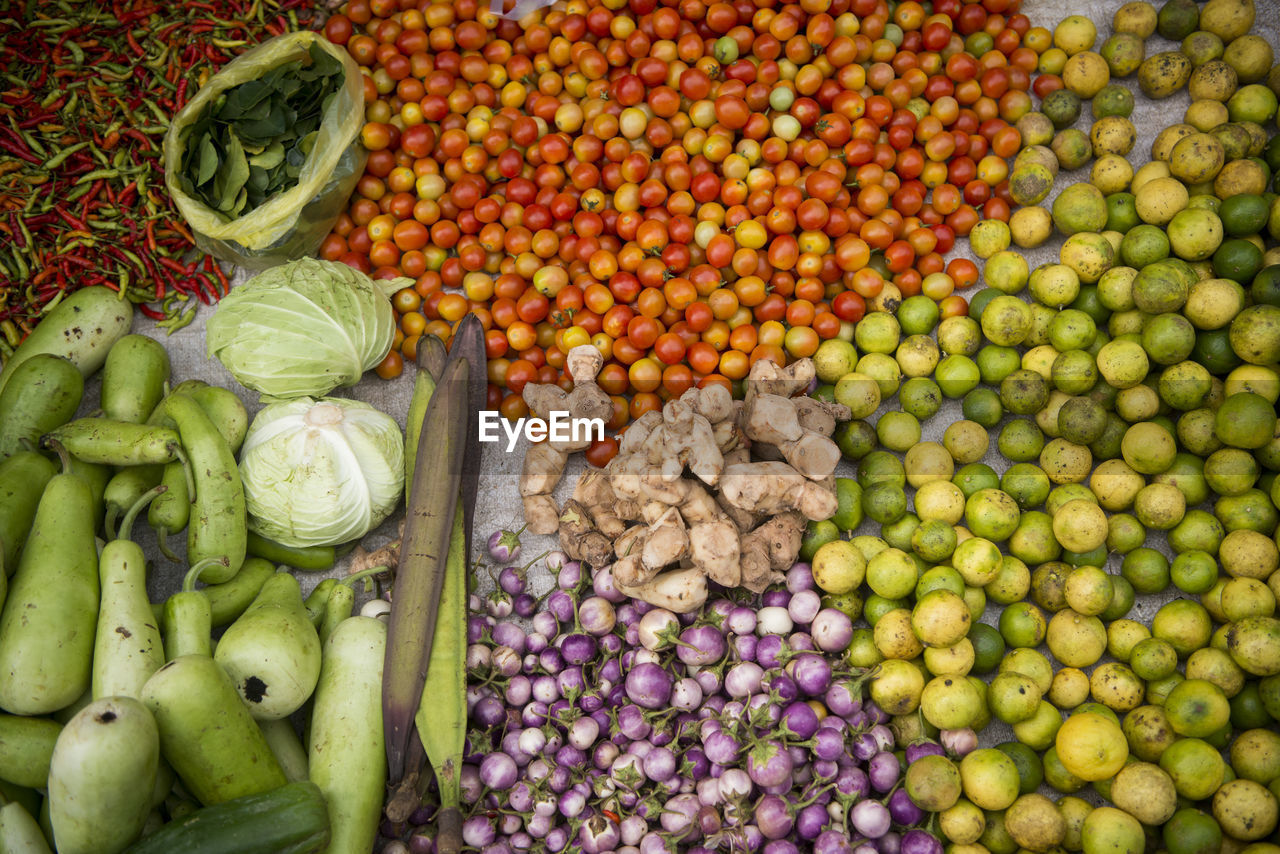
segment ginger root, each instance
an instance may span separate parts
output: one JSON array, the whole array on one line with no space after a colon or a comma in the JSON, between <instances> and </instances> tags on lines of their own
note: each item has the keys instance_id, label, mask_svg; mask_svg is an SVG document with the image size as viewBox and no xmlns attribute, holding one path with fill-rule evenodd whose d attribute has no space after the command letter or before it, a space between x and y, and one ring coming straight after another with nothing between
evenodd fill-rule
<instances>
[{"instance_id":1,"label":"ginger root","mask_svg":"<svg viewBox=\"0 0 1280 854\"><path fill-rule=\"evenodd\" d=\"M706 601L709 580L727 588L743 586L758 593L777 581L797 557L806 521L827 519L837 510L833 473L841 454L831 438L837 421L850 417L847 407L793 395L807 390L816 375L811 360L802 359L785 368L763 359L751 366L745 399L738 402L719 384L691 390L635 420L622 435L617 456L602 470L585 472L565 506L557 511L551 493L564 468L568 448L545 443L529 450L521 485L530 530L558 529L563 550L571 557L599 569L609 564L616 584L623 593L680 613L695 609ZM611 404L593 380L599 368L598 353L590 346L569 352L576 389L566 395L560 388L526 386L525 399L536 413L571 400L583 385L590 385L606 418Z\"/></svg>"},{"instance_id":2,"label":"ginger root","mask_svg":"<svg viewBox=\"0 0 1280 854\"><path fill-rule=\"evenodd\" d=\"M639 585L631 586L620 583L615 573L615 582L622 593L676 613L685 613L696 610L705 604L708 595L707 576L702 570L693 567L666 571Z\"/></svg>"},{"instance_id":3,"label":"ginger root","mask_svg":"<svg viewBox=\"0 0 1280 854\"><path fill-rule=\"evenodd\" d=\"M544 442L532 445L527 451L523 461L519 489L524 508L524 516L529 530L536 534L554 534L559 526L559 510L551 494L561 477L568 460L568 452Z\"/></svg>"},{"instance_id":4,"label":"ginger root","mask_svg":"<svg viewBox=\"0 0 1280 854\"><path fill-rule=\"evenodd\" d=\"M610 539L593 527L588 509L574 499L566 502L559 516L559 537L565 553L572 559L587 563L593 566L602 566L608 562L613 550L613 544Z\"/></svg>"},{"instance_id":5,"label":"ginger root","mask_svg":"<svg viewBox=\"0 0 1280 854\"><path fill-rule=\"evenodd\" d=\"M833 493L814 483L787 463L775 461L767 461L758 463L738 464L727 467L721 479L721 488L728 502L734 506L744 510L774 515L798 509L806 518L816 521L830 518L837 510L837 501Z\"/></svg>"}]
</instances>

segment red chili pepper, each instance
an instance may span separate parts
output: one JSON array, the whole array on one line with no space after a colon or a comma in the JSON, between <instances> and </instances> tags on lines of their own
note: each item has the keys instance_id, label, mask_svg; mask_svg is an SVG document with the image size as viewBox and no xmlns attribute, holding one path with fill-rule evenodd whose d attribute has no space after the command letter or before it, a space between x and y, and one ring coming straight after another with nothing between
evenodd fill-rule
<instances>
[{"instance_id":1,"label":"red chili pepper","mask_svg":"<svg viewBox=\"0 0 1280 854\"><path fill-rule=\"evenodd\" d=\"M161 256L158 260L160 264L182 275L187 275L190 271L180 263L171 258Z\"/></svg>"},{"instance_id":2,"label":"red chili pepper","mask_svg":"<svg viewBox=\"0 0 1280 854\"><path fill-rule=\"evenodd\" d=\"M148 305L144 303L139 305L140 312L150 319L158 321L165 319L165 314L152 308Z\"/></svg>"},{"instance_id":3,"label":"red chili pepper","mask_svg":"<svg viewBox=\"0 0 1280 854\"><path fill-rule=\"evenodd\" d=\"M0 139L0 147L9 153L26 161L35 164L40 164L42 161L27 149L25 147L6 139Z\"/></svg>"},{"instance_id":4,"label":"red chili pepper","mask_svg":"<svg viewBox=\"0 0 1280 854\"><path fill-rule=\"evenodd\" d=\"M22 130L28 130L37 126L42 123L56 119L56 114L52 113L46 112L24 120L18 123L18 128Z\"/></svg>"}]
</instances>

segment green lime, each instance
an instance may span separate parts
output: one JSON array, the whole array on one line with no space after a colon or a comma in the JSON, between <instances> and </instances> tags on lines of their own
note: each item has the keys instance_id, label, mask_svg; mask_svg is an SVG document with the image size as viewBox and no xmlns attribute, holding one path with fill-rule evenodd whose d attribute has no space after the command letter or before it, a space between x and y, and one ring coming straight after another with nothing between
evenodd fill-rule
<instances>
[{"instance_id":1,"label":"green lime","mask_svg":"<svg viewBox=\"0 0 1280 854\"><path fill-rule=\"evenodd\" d=\"M1170 643L1162 639L1154 638L1145 638L1136 644L1130 654L1130 666L1139 677L1148 681L1166 678L1176 671L1178 662L1177 652Z\"/></svg>"},{"instance_id":2,"label":"green lime","mask_svg":"<svg viewBox=\"0 0 1280 854\"><path fill-rule=\"evenodd\" d=\"M823 608L833 608L847 615L852 621L857 622L862 615L864 602L862 597L858 591L854 590L839 594L825 593L821 600Z\"/></svg>"},{"instance_id":3,"label":"green lime","mask_svg":"<svg viewBox=\"0 0 1280 854\"><path fill-rule=\"evenodd\" d=\"M1120 257L1125 265L1138 269L1168 257L1170 250L1170 241L1164 230L1156 225L1143 224L1134 227L1125 234L1120 245Z\"/></svg>"},{"instance_id":4,"label":"green lime","mask_svg":"<svg viewBox=\"0 0 1280 854\"><path fill-rule=\"evenodd\" d=\"M1266 445L1274 438L1276 423L1276 413L1272 404L1265 398L1252 392L1242 392L1228 396L1217 411L1215 422L1218 437L1226 444L1235 448L1256 449Z\"/></svg>"},{"instance_id":5,"label":"green lime","mask_svg":"<svg viewBox=\"0 0 1280 854\"><path fill-rule=\"evenodd\" d=\"M1263 253L1254 243L1240 238L1233 238L1222 243L1214 253L1212 258L1213 270L1216 277L1231 279L1242 284L1250 283L1262 267Z\"/></svg>"},{"instance_id":6,"label":"green lime","mask_svg":"<svg viewBox=\"0 0 1280 854\"><path fill-rule=\"evenodd\" d=\"M1206 593L1214 586L1218 577L1218 565L1212 555L1205 551L1194 550L1183 552L1176 556L1170 569L1170 576L1175 586L1182 592L1194 595Z\"/></svg>"},{"instance_id":7,"label":"green lime","mask_svg":"<svg viewBox=\"0 0 1280 854\"><path fill-rule=\"evenodd\" d=\"M1010 741L999 744L994 747L1013 760L1019 776L1019 792L1024 795L1035 792L1044 780L1044 769L1039 756L1034 750L1027 745L1017 741Z\"/></svg>"},{"instance_id":8,"label":"green lime","mask_svg":"<svg viewBox=\"0 0 1280 854\"><path fill-rule=\"evenodd\" d=\"M1082 311L1091 316L1097 325L1101 326L1106 323L1111 314L1110 310L1103 305L1099 297L1097 285L1092 284L1082 284L1076 298L1068 307Z\"/></svg>"},{"instance_id":9,"label":"green lime","mask_svg":"<svg viewBox=\"0 0 1280 854\"><path fill-rule=\"evenodd\" d=\"M1121 566L1121 575L1131 583L1136 592L1146 594L1156 594L1166 589L1170 581L1170 568L1168 560L1157 550L1144 547L1133 550L1125 556Z\"/></svg>"},{"instance_id":10,"label":"green lime","mask_svg":"<svg viewBox=\"0 0 1280 854\"><path fill-rule=\"evenodd\" d=\"M982 313L988 303L993 299L1002 295L1002 292L994 288L986 287L974 293L969 302L969 312L968 316L974 320L980 322Z\"/></svg>"},{"instance_id":11,"label":"green lime","mask_svg":"<svg viewBox=\"0 0 1280 854\"><path fill-rule=\"evenodd\" d=\"M1056 747L1050 747L1043 756L1044 782L1056 790L1065 794L1069 794L1080 790L1086 785L1086 781L1074 775L1064 767L1058 757Z\"/></svg>"},{"instance_id":12,"label":"green lime","mask_svg":"<svg viewBox=\"0 0 1280 854\"><path fill-rule=\"evenodd\" d=\"M897 521L905 515L907 510L907 497L901 486L887 482L879 482L864 489L862 502L865 515L877 523L884 525Z\"/></svg>"},{"instance_id":13,"label":"green lime","mask_svg":"<svg viewBox=\"0 0 1280 854\"><path fill-rule=\"evenodd\" d=\"M1254 278L1250 288L1250 294L1255 304L1264 304L1274 306L1280 306L1280 264L1273 264L1262 269Z\"/></svg>"},{"instance_id":14,"label":"green lime","mask_svg":"<svg viewBox=\"0 0 1280 854\"><path fill-rule=\"evenodd\" d=\"M937 413L942 401L941 389L931 378L922 376L908 379L901 387L898 392L899 401L905 411L920 421L927 420Z\"/></svg>"},{"instance_id":15,"label":"green lime","mask_svg":"<svg viewBox=\"0 0 1280 854\"><path fill-rule=\"evenodd\" d=\"M986 387L980 387L969 391L962 399L962 411L965 418L989 429L995 427L1003 417L1003 408L999 396L993 389Z\"/></svg>"},{"instance_id":16,"label":"green lime","mask_svg":"<svg viewBox=\"0 0 1280 854\"><path fill-rule=\"evenodd\" d=\"M963 577L951 567L945 566L934 566L922 573L917 583L914 595L917 601L922 598L925 594L938 589L948 590L958 596L963 596L965 587Z\"/></svg>"},{"instance_id":17,"label":"green lime","mask_svg":"<svg viewBox=\"0 0 1280 854\"><path fill-rule=\"evenodd\" d=\"M889 599L873 593L867 597L865 601L863 614L869 625L874 626L883 616L891 611L902 609L909 609L910 603L904 599Z\"/></svg>"},{"instance_id":18,"label":"green lime","mask_svg":"<svg viewBox=\"0 0 1280 854\"><path fill-rule=\"evenodd\" d=\"M1230 723L1236 730L1246 730L1271 726L1275 723L1267 711L1262 699L1260 688L1256 682L1250 680L1237 694L1230 699L1231 711Z\"/></svg>"},{"instance_id":19,"label":"green lime","mask_svg":"<svg viewBox=\"0 0 1280 854\"><path fill-rule=\"evenodd\" d=\"M856 419L843 422L838 425L833 437L844 458L853 461L860 460L876 448L876 437L874 427L864 420Z\"/></svg>"},{"instance_id":20,"label":"green lime","mask_svg":"<svg viewBox=\"0 0 1280 854\"><path fill-rule=\"evenodd\" d=\"M900 488L906 485L905 467L902 460L887 451L877 450L868 454L859 461L857 472L857 480L864 490L877 483L892 483Z\"/></svg>"},{"instance_id":21,"label":"green lime","mask_svg":"<svg viewBox=\"0 0 1280 854\"><path fill-rule=\"evenodd\" d=\"M937 302L922 293L906 298L899 306L897 314L902 330L906 335L921 334L928 334L937 326L940 316L940 312Z\"/></svg>"},{"instance_id":22,"label":"green lime","mask_svg":"<svg viewBox=\"0 0 1280 854\"><path fill-rule=\"evenodd\" d=\"M1192 358L1205 367L1214 375L1224 376L1243 361L1232 348L1228 328L1214 330L1202 330L1197 333L1195 346L1192 352Z\"/></svg>"},{"instance_id":23,"label":"green lime","mask_svg":"<svg viewBox=\"0 0 1280 854\"><path fill-rule=\"evenodd\" d=\"M1269 204L1261 195L1242 193L1224 199L1218 212L1226 235L1230 237L1245 237L1260 233L1266 226L1270 210Z\"/></svg>"},{"instance_id":24,"label":"green lime","mask_svg":"<svg viewBox=\"0 0 1280 854\"><path fill-rule=\"evenodd\" d=\"M997 445L1001 453L1010 460L1016 462L1028 462L1038 458L1044 446L1045 438L1037 425L1029 419L1015 419L1008 422L1003 426L997 439Z\"/></svg>"},{"instance_id":25,"label":"green lime","mask_svg":"<svg viewBox=\"0 0 1280 854\"><path fill-rule=\"evenodd\" d=\"M1223 842L1223 834L1216 820L1211 816L1197 809L1187 807L1176 812L1164 825L1161 832L1168 854L1217 854Z\"/></svg>"},{"instance_id":26,"label":"green lime","mask_svg":"<svg viewBox=\"0 0 1280 854\"><path fill-rule=\"evenodd\" d=\"M1118 620L1125 617L1133 607L1136 596L1135 591L1131 583L1122 576L1112 576L1113 593L1111 603L1100 616L1106 622Z\"/></svg>"},{"instance_id":27,"label":"green lime","mask_svg":"<svg viewBox=\"0 0 1280 854\"><path fill-rule=\"evenodd\" d=\"M840 532L836 524L830 520L816 521L809 522L802 537L799 555L803 561L811 561L818 548L829 542L839 539Z\"/></svg>"},{"instance_id":28,"label":"green lime","mask_svg":"<svg viewBox=\"0 0 1280 854\"><path fill-rule=\"evenodd\" d=\"M1125 234L1140 224L1141 220L1136 209L1136 198L1133 193L1125 192L1118 192L1106 196L1107 219L1105 225L1106 230Z\"/></svg>"},{"instance_id":29,"label":"green lime","mask_svg":"<svg viewBox=\"0 0 1280 854\"><path fill-rule=\"evenodd\" d=\"M975 657L972 672L976 674L984 674L994 671L999 665L1004 656L1006 649L1006 645L1002 636L995 628L984 623L973 622L967 635L974 649Z\"/></svg>"},{"instance_id":30,"label":"green lime","mask_svg":"<svg viewBox=\"0 0 1280 854\"><path fill-rule=\"evenodd\" d=\"M954 473L951 482L960 488L966 499L982 489L998 489L1000 481L999 476L990 466L983 463L972 463L964 466Z\"/></svg>"},{"instance_id":31,"label":"green lime","mask_svg":"<svg viewBox=\"0 0 1280 854\"><path fill-rule=\"evenodd\" d=\"M862 489L856 481L851 478L839 477L836 481L836 493L838 508L830 521L834 523L838 529L848 532L857 528L861 523L863 516L861 504L862 494Z\"/></svg>"},{"instance_id":32,"label":"green lime","mask_svg":"<svg viewBox=\"0 0 1280 854\"><path fill-rule=\"evenodd\" d=\"M979 385L981 378L980 370L975 362L967 356L957 353L952 353L943 358L935 368L935 378L943 392L948 398L956 399L960 398ZM1016 297L1008 297L1024 305ZM1028 329L1030 312L1028 308Z\"/></svg>"},{"instance_id":33,"label":"green lime","mask_svg":"<svg viewBox=\"0 0 1280 854\"><path fill-rule=\"evenodd\" d=\"M1049 495L1051 484L1045 472L1036 465L1029 462L1019 462L1009 467L1001 478L1000 488L1011 495L1024 511L1042 505Z\"/></svg>"},{"instance_id":34,"label":"green lime","mask_svg":"<svg viewBox=\"0 0 1280 854\"><path fill-rule=\"evenodd\" d=\"M1267 304L1261 304L1248 307L1239 313L1232 321L1228 331L1231 348L1238 358L1255 365L1267 365L1280 361L1280 307Z\"/></svg>"},{"instance_id":35,"label":"green lime","mask_svg":"<svg viewBox=\"0 0 1280 854\"><path fill-rule=\"evenodd\" d=\"M975 355L975 361L978 365L983 382L992 385L997 384L1005 377L1021 367L1021 355L1018 350L1012 347L1004 347L993 345L986 345Z\"/></svg>"},{"instance_id":36,"label":"green lime","mask_svg":"<svg viewBox=\"0 0 1280 854\"><path fill-rule=\"evenodd\" d=\"M999 630L1007 645L1014 648L1028 647L1034 648L1044 641L1047 625L1043 612L1033 604L1019 601L1004 608L999 619Z\"/></svg>"},{"instance_id":37,"label":"green lime","mask_svg":"<svg viewBox=\"0 0 1280 854\"><path fill-rule=\"evenodd\" d=\"M1157 364L1167 366L1186 360L1193 350L1196 340L1196 330L1189 320L1180 313L1168 312L1153 317L1145 325L1141 334L1142 345L1151 360Z\"/></svg>"}]
</instances>

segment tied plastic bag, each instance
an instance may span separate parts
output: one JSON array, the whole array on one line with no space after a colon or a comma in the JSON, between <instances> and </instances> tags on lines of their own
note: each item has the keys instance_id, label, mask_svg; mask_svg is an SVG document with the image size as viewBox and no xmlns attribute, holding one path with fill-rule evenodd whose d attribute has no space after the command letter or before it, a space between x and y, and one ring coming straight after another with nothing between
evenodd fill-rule
<instances>
[{"instance_id":1,"label":"tied plastic bag","mask_svg":"<svg viewBox=\"0 0 1280 854\"><path fill-rule=\"evenodd\" d=\"M363 172L368 154L358 138L364 122L362 74L345 50L312 31L303 31L279 36L242 54L211 78L173 119L163 147L166 188L192 230L198 248L224 261L256 271L314 254L348 203L350 195ZM314 45L342 64L341 83L321 117L316 135L295 182L236 218L230 218L184 191L180 177L192 130L222 93L243 83L258 80L277 67L309 57Z\"/></svg>"}]
</instances>

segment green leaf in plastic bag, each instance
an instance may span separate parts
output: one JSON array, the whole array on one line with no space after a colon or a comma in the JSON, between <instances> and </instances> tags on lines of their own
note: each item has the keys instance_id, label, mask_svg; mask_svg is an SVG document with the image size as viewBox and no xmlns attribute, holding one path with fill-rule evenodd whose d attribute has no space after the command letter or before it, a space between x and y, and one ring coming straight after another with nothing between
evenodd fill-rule
<instances>
[{"instance_id":1,"label":"green leaf in plastic bag","mask_svg":"<svg viewBox=\"0 0 1280 854\"><path fill-rule=\"evenodd\" d=\"M201 139L198 151L198 165L194 184L202 185L212 178L217 171L219 164L218 154L212 141L207 135Z\"/></svg>"},{"instance_id":2,"label":"green leaf in plastic bag","mask_svg":"<svg viewBox=\"0 0 1280 854\"><path fill-rule=\"evenodd\" d=\"M226 212L234 209L237 200L249 176L250 169L239 140L234 134L229 137L226 155L219 173L219 181L215 181L215 187L220 200L217 206L219 210Z\"/></svg>"},{"instance_id":3,"label":"green leaf in plastic bag","mask_svg":"<svg viewBox=\"0 0 1280 854\"><path fill-rule=\"evenodd\" d=\"M249 164L265 170L272 170L283 162L285 152L283 144L278 140L272 142L260 153L249 158Z\"/></svg>"}]
</instances>

